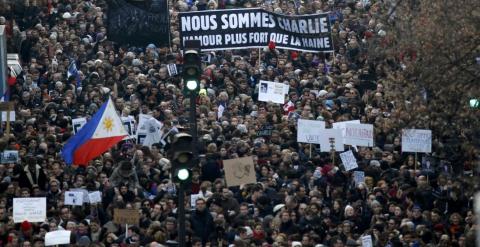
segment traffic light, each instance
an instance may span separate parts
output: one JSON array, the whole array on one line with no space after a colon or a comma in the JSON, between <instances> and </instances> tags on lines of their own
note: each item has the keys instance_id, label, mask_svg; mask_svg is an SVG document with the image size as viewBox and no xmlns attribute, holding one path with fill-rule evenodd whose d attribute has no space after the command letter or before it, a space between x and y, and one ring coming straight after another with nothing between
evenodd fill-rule
<instances>
[{"instance_id":1,"label":"traffic light","mask_svg":"<svg viewBox=\"0 0 480 247\"><path fill-rule=\"evenodd\" d=\"M469 104L471 108L479 108L480 106L480 99L474 98L473 98L469 100Z\"/></svg>"},{"instance_id":2,"label":"traffic light","mask_svg":"<svg viewBox=\"0 0 480 247\"><path fill-rule=\"evenodd\" d=\"M194 162L194 157L191 143L193 139L191 135L184 133L177 133L173 138L169 152L169 156L172 163L172 171L173 181L179 183L184 184L188 183L191 179L191 168Z\"/></svg>"},{"instance_id":3,"label":"traffic light","mask_svg":"<svg viewBox=\"0 0 480 247\"><path fill-rule=\"evenodd\" d=\"M188 49L190 50L186 50L183 59L183 69L184 91L184 95L187 96L198 95L200 88L200 77L202 73L201 62L201 58L200 58L198 50L192 49Z\"/></svg>"}]
</instances>

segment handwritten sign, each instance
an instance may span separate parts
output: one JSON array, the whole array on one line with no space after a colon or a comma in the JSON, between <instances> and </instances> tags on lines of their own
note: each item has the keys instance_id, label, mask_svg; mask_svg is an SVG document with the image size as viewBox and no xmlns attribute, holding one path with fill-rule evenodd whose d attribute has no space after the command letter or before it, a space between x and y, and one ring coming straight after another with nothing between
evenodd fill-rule
<instances>
[{"instance_id":1,"label":"handwritten sign","mask_svg":"<svg viewBox=\"0 0 480 247\"><path fill-rule=\"evenodd\" d=\"M329 152L332 150L332 146L331 139L333 140L333 149L336 151L344 151L344 146L341 131L340 129L324 129L319 132L320 139L320 146L321 152Z\"/></svg>"},{"instance_id":2,"label":"handwritten sign","mask_svg":"<svg viewBox=\"0 0 480 247\"><path fill-rule=\"evenodd\" d=\"M91 204L96 203L100 203L102 200L101 196L101 192L99 191L95 191L88 194L89 201Z\"/></svg>"},{"instance_id":3,"label":"handwritten sign","mask_svg":"<svg viewBox=\"0 0 480 247\"><path fill-rule=\"evenodd\" d=\"M372 239L371 235L366 235L361 237L362 243L362 247L372 247L373 245Z\"/></svg>"},{"instance_id":4,"label":"handwritten sign","mask_svg":"<svg viewBox=\"0 0 480 247\"><path fill-rule=\"evenodd\" d=\"M49 246L66 244L70 244L71 231L63 230L56 230L58 231L47 232L45 236L45 246Z\"/></svg>"},{"instance_id":5,"label":"handwritten sign","mask_svg":"<svg viewBox=\"0 0 480 247\"><path fill-rule=\"evenodd\" d=\"M357 146L363 146L372 147L373 145L374 132L373 131L373 125L371 124L362 124L348 123L345 125L344 140L344 144L348 145Z\"/></svg>"},{"instance_id":6,"label":"handwritten sign","mask_svg":"<svg viewBox=\"0 0 480 247\"><path fill-rule=\"evenodd\" d=\"M79 191L68 191L66 192L65 193L64 200L64 204L67 205L81 206L83 205L84 193Z\"/></svg>"},{"instance_id":7,"label":"handwritten sign","mask_svg":"<svg viewBox=\"0 0 480 247\"><path fill-rule=\"evenodd\" d=\"M191 201L191 206L192 208L196 207L196 200L201 197L201 194L192 194L190 195Z\"/></svg>"},{"instance_id":8,"label":"handwritten sign","mask_svg":"<svg viewBox=\"0 0 480 247\"><path fill-rule=\"evenodd\" d=\"M346 171L349 171L358 168L358 165L355 157L354 156L352 151L350 150L339 154L342 161L344 167Z\"/></svg>"},{"instance_id":9,"label":"handwritten sign","mask_svg":"<svg viewBox=\"0 0 480 247\"><path fill-rule=\"evenodd\" d=\"M354 171L353 176L355 183L355 184L364 183L365 181L365 173L362 171Z\"/></svg>"},{"instance_id":10,"label":"handwritten sign","mask_svg":"<svg viewBox=\"0 0 480 247\"><path fill-rule=\"evenodd\" d=\"M332 129L340 129L342 132L342 137L346 136L345 135L346 129L346 125L349 124L360 124L360 120L350 120L352 121L347 121L337 122L333 123Z\"/></svg>"},{"instance_id":11,"label":"handwritten sign","mask_svg":"<svg viewBox=\"0 0 480 247\"><path fill-rule=\"evenodd\" d=\"M46 206L46 197L39 197L37 198L13 198L13 215L14 223L20 223L26 220L30 222L44 222L46 218L47 207Z\"/></svg>"},{"instance_id":12,"label":"handwritten sign","mask_svg":"<svg viewBox=\"0 0 480 247\"><path fill-rule=\"evenodd\" d=\"M132 209L119 209L115 208L114 211L114 223L119 224L137 225L139 223L140 215L138 210Z\"/></svg>"},{"instance_id":13,"label":"handwritten sign","mask_svg":"<svg viewBox=\"0 0 480 247\"><path fill-rule=\"evenodd\" d=\"M252 156L235 159L224 160L223 162L224 166L226 182L229 187L233 186L237 186L241 185L246 184L256 183L256 175L253 160Z\"/></svg>"},{"instance_id":14,"label":"handwritten sign","mask_svg":"<svg viewBox=\"0 0 480 247\"><path fill-rule=\"evenodd\" d=\"M427 153L431 153L432 139L432 134L431 130L417 129L404 129L402 132L402 152L414 152Z\"/></svg>"},{"instance_id":15,"label":"handwritten sign","mask_svg":"<svg viewBox=\"0 0 480 247\"><path fill-rule=\"evenodd\" d=\"M298 119L297 126L297 142L305 143L320 144L320 132L325 129L325 122L312 120Z\"/></svg>"},{"instance_id":16,"label":"handwritten sign","mask_svg":"<svg viewBox=\"0 0 480 247\"><path fill-rule=\"evenodd\" d=\"M72 124L73 132L74 134L78 133L79 130L87 123L87 119L83 117L82 118L78 118L72 119Z\"/></svg>"}]
</instances>

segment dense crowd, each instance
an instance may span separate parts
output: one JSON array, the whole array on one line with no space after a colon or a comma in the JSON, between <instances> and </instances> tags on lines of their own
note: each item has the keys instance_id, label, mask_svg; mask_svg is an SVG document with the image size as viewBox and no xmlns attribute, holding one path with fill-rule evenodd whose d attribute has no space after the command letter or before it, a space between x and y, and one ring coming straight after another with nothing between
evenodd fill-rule
<instances>
[{"instance_id":1,"label":"dense crowd","mask_svg":"<svg viewBox=\"0 0 480 247\"><path fill-rule=\"evenodd\" d=\"M128 139L84 166L67 166L60 156L61 147L73 134L71 119L92 116L110 95L121 116L151 115L162 123L164 137L184 130L188 125L189 101L182 93L181 75L170 75L166 64L181 64L177 14L190 10L260 7L276 13L303 14L330 12L335 54L320 54L275 49L274 45L260 49L229 50L206 53L201 89L197 102L200 162L193 170L192 184L188 194L200 194L192 203L187 196L187 246L362 246L361 236L371 235L374 246L474 246L475 219L472 196L479 184L476 177L453 173L452 167L464 167L462 163L449 163L445 154L427 155L401 152L401 123L407 120L411 111L424 111L425 101L420 97L404 103L396 97L402 91L389 82L409 63L395 57L373 58L370 53L388 45L385 15L392 9L391 1L362 0L268 1L228 0L170 1L172 47L158 47L153 44L143 47L129 47L116 44L108 39L106 24L108 0L27 0L23 1L0 1L0 25L6 24L9 52L19 53L24 70L10 87L10 101L15 103L16 118L7 137L4 130L0 145L3 150L18 150L22 162L0 164L0 246L43 246L45 233L61 229L72 230L71 244L80 246L172 246L178 240L176 187L170 176L171 164L167 157L168 145L160 141L146 147ZM298 118L325 121L328 129L336 122L352 120L373 124L375 128L375 147L352 148L366 182L355 183L351 171L345 171L337 154L321 153L316 145L296 143L297 123ZM222 160L253 156L258 183L237 187L226 187ZM47 197L47 219L42 223L14 223L12 216L13 200L17 197ZM275 81L290 85L285 105L257 101L259 80ZM64 193L73 189L102 192L102 202L75 207L64 205ZM140 216L139 225L128 227L112 223L114 208L138 209ZM81 82L74 77L66 77L72 59L77 64ZM436 138L433 142L433 151L442 144ZM430 128L426 120L415 127ZM425 165L435 157L431 167Z\"/></svg>"}]
</instances>

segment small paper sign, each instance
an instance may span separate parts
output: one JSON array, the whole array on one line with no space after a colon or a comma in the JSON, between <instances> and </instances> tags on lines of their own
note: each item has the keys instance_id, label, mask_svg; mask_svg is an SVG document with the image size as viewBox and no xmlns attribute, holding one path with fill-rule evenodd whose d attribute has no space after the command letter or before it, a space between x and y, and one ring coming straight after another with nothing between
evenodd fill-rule
<instances>
[{"instance_id":1,"label":"small paper sign","mask_svg":"<svg viewBox=\"0 0 480 247\"><path fill-rule=\"evenodd\" d=\"M84 198L83 192L75 191L68 191L65 193L65 197L64 204L67 205L82 206L83 204L83 196Z\"/></svg>"},{"instance_id":2,"label":"small paper sign","mask_svg":"<svg viewBox=\"0 0 480 247\"><path fill-rule=\"evenodd\" d=\"M73 132L74 134L78 133L79 130L87 123L87 119L83 117L82 118L78 118L72 119L72 124Z\"/></svg>"},{"instance_id":3,"label":"small paper sign","mask_svg":"<svg viewBox=\"0 0 480 247\"><path fill-rule=\"evenodd\" d=\"M47 232L45 236L45 246L49 246L66 244L70 244L71 235L71 231L63 230L56 230L58 231Z\"/></svg>"},{"instance_id":4,"label":"small paper sign","mask_svg":"<svg viewBox=\"0 0 480 247\"><path fill-rule=\"evenodd\" d=\"M365 175L363 171L354 171L353 175L355 184L364 183L365 181Z\"/></svg>"},{"instance_id":5,"label":"small paper sign","mask_svg":"<svg viewBox=\"0 0 480 247\"><path fill-rule=\"evenodd\" d=\"M373 245L372 239L371 235L365 235L367 236L363 236L361 237L362 241L362 247L372 247Z\"/></svg>"},{"instance_id":6,"label":"small paper sign","mask_svg":"<svg viewBox=\"0 0 480 247\"><path fill-rule=\"evenodd\" d=\"M115 208L114 211L114 223L119 224L137 225L139 222L140 217L139 212L138 210L132 209L119 209Z\"/></svg>"},{"instance_id":7,"label":"small paper sign","mask_svg":"<svg viewBox=\"0 0 480 247\"><path fill-rule=\"evenodd\" d=\"M89 201L91 204L96 203L100 203L102 200L101 196L101 192L99 191L96 191L92 192L88 194L89 200Z\"/></svg>"},{"instance_id":8,"label":"small paper sign","mask_svg":"<svg viewBox=\"0 0 480 247\"><path fill-rule=\"evenodd\" d=\"M351 150L347 151L339 154L342 161L344 167L346 171L349 171L358 168L358 165L356 160Z\"/></svg>"}]
</instances>

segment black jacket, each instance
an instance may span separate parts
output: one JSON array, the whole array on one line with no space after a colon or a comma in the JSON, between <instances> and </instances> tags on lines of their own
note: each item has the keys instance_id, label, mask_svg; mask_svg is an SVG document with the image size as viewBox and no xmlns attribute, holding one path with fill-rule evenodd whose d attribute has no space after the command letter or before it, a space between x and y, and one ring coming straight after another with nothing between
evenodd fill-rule
<instances>
[{"instance_id":1,"label":"black jacket","mask_svg":"<svg viewBox=\"0 0 480 247\"><path fill-rule=\"evenodd\" d=\"M192 213L190 221L191 221L191 226L194 235L202 239L202 241L204 244L208 241L209 237L214 231L214 223L213 218L209 211L206 209L202 212L197 210Z\"/></svg>"}]
</instances>

